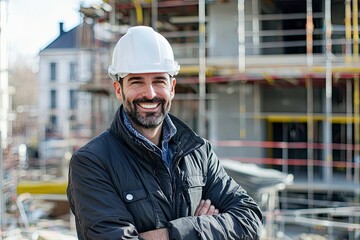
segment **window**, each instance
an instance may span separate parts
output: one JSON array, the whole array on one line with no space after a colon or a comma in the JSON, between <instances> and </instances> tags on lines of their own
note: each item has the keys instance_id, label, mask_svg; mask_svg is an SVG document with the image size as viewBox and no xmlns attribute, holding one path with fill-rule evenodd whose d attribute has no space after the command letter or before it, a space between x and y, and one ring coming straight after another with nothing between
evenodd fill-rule
<instances>
[{"instance_id":1,"label":"window","mask_svg":"<svg viewBox=\"0 0 360 240\"><path fill-rule=\"evenodd\" d=\"M49 128L53 130L56 129L57 123L57 117L54 115L50 115L50 121L49 119L50 124Z\"/></svg>"},{"instance_id":2,"label":"window","mask_svg":"<svg viewBox=\"0 0 360 240\"><path fill-rule=\"evenodd\" d=\"M56 90L51 90L50 97L50 105L51 109L55 109L56 107Z\"/></svg>"},{"instance_id":3,"label":"window","mask_svg":"<svg viewBox=\"0 0 360 240\"><path fill-rule=\"evenodd\" d=\"M76 80L76 76L77 64L74 62L70 62L69 67L69 75L70 73L69 77L70 81L72 81Z\"/></svg>"},{"instance_id":4,"label":"window","mask_svg":"<svg viewBox=\"0 0 360 240\"><path fill-rule=\"evenodd\" d=\"M70 102L69 100L70 106L69 105L70 109L76 109L77 102L76 101L76 91L74 90L70 90L69 92L69 96L70 100L69 98Z\"/></svg>"},{"instance_id":5,"label":"window","mask_svg":"<svg viewBox=\"0 0 360 240\"><path fill-rule=\"evenodd\" d=\"M50 80L52 81L56 80L56 75L57 75L56 73L57 67L56 63L52 62L50 64Z\"/></svg>"}]
</instances>

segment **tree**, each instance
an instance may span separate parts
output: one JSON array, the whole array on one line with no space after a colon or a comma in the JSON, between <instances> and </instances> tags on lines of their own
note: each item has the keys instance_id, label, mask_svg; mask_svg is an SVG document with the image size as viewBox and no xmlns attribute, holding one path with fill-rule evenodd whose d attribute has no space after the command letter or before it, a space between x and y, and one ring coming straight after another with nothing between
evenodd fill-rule
<instances>
[{"instance_id":1,"label":"tree","mask_svg":"<svg viewBox=\"0 0 360 240\"><path fill-rule=\"evenodd\" d=\"M37 109L37 96L38 92L37 75L35 71L33 70L35 65L28 57L17 55L14 60L9 63L9 84L11 89L14 89L12 96L12 102L11 106L16 116L12 124L13 138L16 139L20 138L22 143L27 143L37 141L38 118Z\"/></svg>"},{"instance_id":2,"label":"tree","mask_svg":"<svg viewBox=\"0 0 360 240\"><path fill-rule=\"evenodd\" d=\"M28 58L24 56L18 55L14 61L9 64L9 84L15 88L15 92L12 98L12 106L15 111L19 106L37 106L37 76L33 69L33 65Z\"/></svg>"}]
</instances>

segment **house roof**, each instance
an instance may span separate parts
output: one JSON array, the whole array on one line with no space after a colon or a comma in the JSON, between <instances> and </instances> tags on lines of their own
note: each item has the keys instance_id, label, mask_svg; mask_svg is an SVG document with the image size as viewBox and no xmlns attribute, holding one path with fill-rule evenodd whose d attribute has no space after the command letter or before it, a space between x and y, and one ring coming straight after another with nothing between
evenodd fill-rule
<instances>
[{"instance_id":1,"label":"house roof","mask_svg":"<svg viewBox=\"0 0 360 240\"><path fill-rule=\"evenodd\" d=\"M91 28L89 24L83 23L66 32L66 31L63 30L63 23L59 23L59 36L43 49L40 51L43 51L51 49L75 49L77 48L89 46L89 42L90 44L93 37L92 31L89 29Z\"/></svg>"}]
</instances>

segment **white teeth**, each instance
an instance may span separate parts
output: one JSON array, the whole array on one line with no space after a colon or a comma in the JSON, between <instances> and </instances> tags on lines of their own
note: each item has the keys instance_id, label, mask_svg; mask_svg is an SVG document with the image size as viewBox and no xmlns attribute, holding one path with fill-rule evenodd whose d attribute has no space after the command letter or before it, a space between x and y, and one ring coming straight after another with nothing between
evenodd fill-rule
<instances>
[{"instance_id":1,"label":"white teeth","mask_svg":"<svg viewBox=\"0 0 360 240\"><path fill-rule=\"evenodd\" d=\"M147 109L152 109L157 107L158 106L157 102L156 104L152 103L141 103L143 104L139 104L142 108Z\"/></svg>"}]
</instances>

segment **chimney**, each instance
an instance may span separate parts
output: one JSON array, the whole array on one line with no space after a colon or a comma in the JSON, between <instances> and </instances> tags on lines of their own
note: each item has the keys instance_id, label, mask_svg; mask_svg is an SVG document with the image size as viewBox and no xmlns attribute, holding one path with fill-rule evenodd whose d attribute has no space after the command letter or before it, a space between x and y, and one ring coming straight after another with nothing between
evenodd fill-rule
<instances>
[{"instance_id":1,"label":"chimney","mask_svg":"<svg viewBox=\"0 0 360 240\"><path fill-rule=\"evenodd\" d=\"M59 35L62 35L64 32L63 25L65 24L63 22L59 22Z\"/></svg>"}]
</instances>

